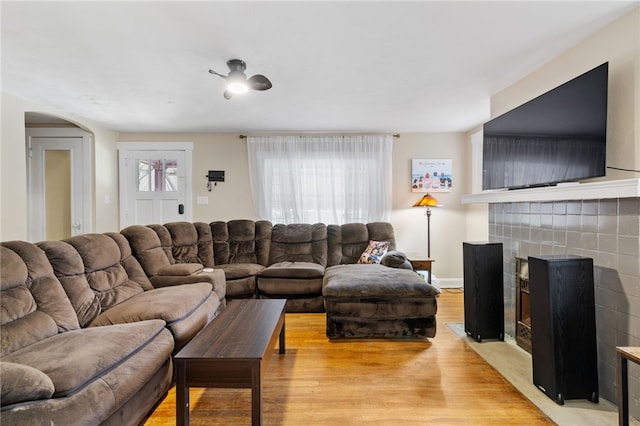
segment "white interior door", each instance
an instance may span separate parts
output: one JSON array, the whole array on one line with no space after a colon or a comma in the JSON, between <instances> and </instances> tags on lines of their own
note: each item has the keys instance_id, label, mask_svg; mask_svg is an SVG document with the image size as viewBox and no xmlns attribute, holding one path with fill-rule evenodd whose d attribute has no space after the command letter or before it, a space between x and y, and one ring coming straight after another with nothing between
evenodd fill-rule
<instances>
[{"instance_id":1,"label":"white interior door","mask_svg":"<svg viewBox=\"0 0 640 426\"><path fill-rule=\"evenodd\" d=\"M90 228L90 153L89 134L79 129L27 129L28 154L29 228L28 232L30 241L57 240L88 232Z\"/></svg>"},{"instance_id":2,"label":"white interior door","mask_svg":"<svg viewBox=\"0 0 640 426\"><path fill-rule=\"evenodd\" d=\"M171 144L160 150L164 144L120 143L119 147L120 183L120 223L122 228L132 225L162 224L177 221L192 221L191 192L191 160L192 144Z\"/></svg>"}]
</instances>

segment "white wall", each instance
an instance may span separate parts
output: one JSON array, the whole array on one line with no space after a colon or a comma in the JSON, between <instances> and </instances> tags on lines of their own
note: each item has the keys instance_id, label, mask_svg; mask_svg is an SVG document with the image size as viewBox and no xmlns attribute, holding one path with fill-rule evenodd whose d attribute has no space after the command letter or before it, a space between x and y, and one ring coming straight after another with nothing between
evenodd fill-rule
<instances>
[{"instance_id":1,"label":"white wall","mask_svg":"<svg viewBox=\"0 0 640 426\"><path fill-rule=\"evenodd\" d=\"M491 117L497 116L605 62L609 62L608 121L607 134L607 166L640 170L640 6L627 14L514 84L491 98ZM606 179L638 178L638 173L625 172L608 169Z\"/></svg>"},{"instance_id":2,"label":"white wall","mask_svg":"<svg viewBox=\"0 0 640 426\"><path fill-rule=\"evenodd\" d=\"M27 221L28 213L25 136L25 112L36 112L50 114L70 121L94 135L93 147L95 160L93 166L93 204L92 231L99 232L118 230L117 175L117 154L115 148L117 133L90 122L78 120L67 116L59 111L2 92L0 159L1 170L0 175L0 241L16 239L28 240ZM104 204L105 195L109 195L110 203Z\"/></svg>"},{"instance_id":3,"label":"white wall","mask_svg":"<svg viewBox=\"0 0 640 426\"><path fill-rule=\"evenodd\" d=\"M246 139L240 139L238 134L176 134L136 133L121 133L119 137L122 142L193 142L193 221L211 222L215 220L248 219L257 220L252 198L249 176ZM213 187L211 192L207 191L207 181L206 177L208 170L225 170L225 182ZM203 205L196 204L197 197L208 197L208 205Z\"/></svg>"},{"instance_id":4,"label":"white wall","mask_svg":"<svg viewBox=\"0 0 640 426\"><path fill-rule=\"evenodd\" d=\"M27 191L24 113L30 107L27 102L9 95L2 92L0 160L0 240L27 239Z\"/></svg>"},{"instance_id":5,"label":"white wall","mask_svg":"<svg viewBox=\"0 0 640 426\"><path fill-rule=\"evenodd\" d=\"M420 159L452 159L453 190L448 193L431 193L443 207L432 208L431 223L431 257L435 260L433 272L440 279L458 279L462 277L462 243L467 237L466 207L459 202L462 195L470 192L469 170L467 166L469 159L468 140L466 135L461 133L441 133L437 134L417 133L403 133L400 138L394 140L393 155L393 208L391 221L394 226L398 248L414 258L426 256L427 248L426 232L427 224L424 209L412 207L425 193L411 193L411 160L415 158Z\"/></svg>"}]
</instances>

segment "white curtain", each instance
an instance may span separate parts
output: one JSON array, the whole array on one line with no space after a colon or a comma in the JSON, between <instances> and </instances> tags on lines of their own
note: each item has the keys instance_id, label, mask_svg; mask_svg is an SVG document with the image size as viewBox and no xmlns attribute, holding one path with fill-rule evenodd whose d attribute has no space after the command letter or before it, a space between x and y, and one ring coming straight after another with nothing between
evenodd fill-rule
<instances>
[{"instance_id":1,"label":"white curtain","mask_svg":"<svg viewBox=\"0 0 640 426\"><path fill-rule=\"evenodd\" d=\"M278 223L312 223L341 224L355 222L389 221L391 208L392 135L351 135L347 136L251 136L247 137L250 177L253 197L259 218Z\"/></svg>"}]
</instances>

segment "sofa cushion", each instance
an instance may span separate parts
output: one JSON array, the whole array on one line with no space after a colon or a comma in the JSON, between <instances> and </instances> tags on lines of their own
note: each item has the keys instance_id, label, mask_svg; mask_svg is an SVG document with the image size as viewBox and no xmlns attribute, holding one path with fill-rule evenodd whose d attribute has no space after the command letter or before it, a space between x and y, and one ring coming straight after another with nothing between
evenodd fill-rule
<instances>
[{"instance_id":1,"label":"sofa cushion","mask_svg":"<svg viewBox=\"0 0 640 426\"><path fill-rule=\"evenodd\" d=\"M44 241L37 244L45 253L54 270L56 275L69 299L77 315L80 326L84 327L99 315L101 311L100 301L97 294L92 290L84 274L84 265L82 259L77 251L74 247L67 243L62 241Z\"/></svg>"},{"instance_id":2,"label":"sofa cushion","mask_svg":"<svg viewBox=\"0 0 640 426\"><path fill-rule=\"evenodd\" d=\"M133 255L131 247L127 239L122 234L115 232L109 232L104 234L114 240L120 250L120 263L127 274L129 280L133 281L140 285L145 291L153 289L153 286L149 280L144 270L137 259Z\"/></svg>"},{"instance_id":3,"label":"sofa cushion","mask_svg":"<svg viewBox=\"0 0 640 426\"><path fill-rule=\"evenodd\" d=\"M73 308L60 283L56 278L44 252L34 244L22 241L3 242L0 249L0 353L4 355L61 332L78 329L80 326Z\"/></svg>"},{"instance_id":4,"label":"sofa cushion","mask_svg":"<svg viewBox=\"0 0 640 426\"><path fill-rule=\"evenodd\" d=\"M164 226L169 232L171 236L172 248L172 255L176 261L179 259L183 263L200 263L200 259L198 257L198 235L195 227L192 223L186 222L174 222L172 223L164 224Z\"/></svg>"},{"instance_id":5,"label":"sofa cushion","mask_svg":"<svg viewBox=\"0 0 640 426\"><path fill-rule=\"evenodd\" d=\"M245 278L255 276L265 269L265 266L259 264L245 263L240 263L238 264L230 264L216 265L215 268L224 271L225 275L227 281Z\"/></svg>"},{"instance_id":6,"label":"sofa cushion","mask_svg":"<svg viewBox=\"0 0 640 426\"><path fill-rule=\"evenodd\" d=\"M101 312L153 287L137 260L133 256L129 244L125 237L118 233L86 234L75 236L61 242L49 241L39 243L51 263L58 278L62 282L83 326L88 325ZM99 304L99 310L96 306L96 299Z\"/></svg>"},{"instance_id":7,"label":"sofa cushion","mask_svg":"<svg viewBox=\"0 0 640 426\"><path fill-rule=\"evenodd\" d=\"M138 280L133 280L121 262L123 257L130 260L126 253L122 253L119 246L113 238L104 234L83 234L64 240L76 249L82 260L84 267L84 274L89 285L99 299L102 311L107 310L112 307L152 287L142 272L137 273Z\"/></svg>"},{"instance_id":8,"label":"sofa cushion","mask_svg":"<svg viewBox=\"0 0 640 426\"><path fill-rule=\"evenodd\" d=\"M221 221L211 222L210 226L213 242L214 261L215 265L221 265L237 263L256 264L266 266L268 262L272 225L270 221L256 221L240 219L226 222Z\"/></svg>"},{"instance_id":9,"label":"sofa cushion","mask_svg":"<svg viewBox=\"0 0 640 426\"><path fill-rule=\"evenodd\" d=\"M309 262L318 264L325 266L327 262L327 229L325 224L321 223L314 224L277 224L273 226L271 240L269 255L269 265L288 261L293 262Z\"/></svg>"},{"instance_id":10,"label":"sofa cushion","mask_svg":"<svg viewBox=\"0 0 640 426\"><path fill-rule=\"evenodd\" d=\"M0 364L0 402L2 406L10 405L18 402L31 401L50 398L54 394L55 388L53 383L47 375L38 369L25 365L9 362L2 361Z\"/></svg>"},{"instance_id":11,"label":"sofa cushion","mask_svg":"<svg viewBox=\"0 0 640 426\"><path fill-rule=\"evenodd\" d=\"M154 227L159 227L162 231L166 233L168 241L167 244L170 244L170 239L168 231L160 225L151 225L147 226L137 225L131 225L119 231L128 241L131 247L134 257L138 260L147 276L150 277L157 275L159 270L164 267L173 263L170 253L170 246L163 249L160 238Z\"/></svg>"},{"instance_id":12,"label":"sofa cushion","mask_svg":"<svg viewBox=\"0 0 640 426\"><path fill-rule=\"evenodd\" d=\"M91 326L100 326L125 323L155 319L163 319L169 328L175 323L187 317L208 299L212 293L212 286L208 283L196 283L177 286L159 288L139 294L115 306L99 315L91 324Z\"/></svg>"},{"instance_id":13,"label":"sofa cushion","mask_svg":"<svg viewBox=\"0 0 640 426\"><path fill-rule=\"evenodd\" d=\"M69 396L126 360L162 332L165 325L164 321L144 321L107 327L97 327L72 331L56 335L3 357L3 361L13 362L32 367L41 371L51 379L55 388L54 397L60 397Z\"/></svg>"},{"instance_id":14,"label":"sofa cushion","mask_svg":"<svg viewBox=\"0 0 640 426\"><path fill-rule=\"evenodd\" d=\"M282 278L287 278L310 279L323 277L325 269L323 266L315 263L305 262L280 262L269 266L259 273L259 277Z\"/></svg>"},{"instance_id":15,"label":"sofa cushion","mask_svg":"<svg viewBox=\"0 0 640 426\"><path fill-rule=\"evenodd\" d=\"M213 250L213 243L210 226L202 222L171 222L163 225L171 236L171 255L176 263L200 263L207 267L212 267L214 263Z\"/></svg>"},{"instance_id":16,"label":"sofa cushion","mask_svg":"<svg viewBox=\"0 0 640 426\"><path fill-rule=\"evenodd\" d=\"M327 261L327 266L356 263L367 246L370 240L379 241L386 241L390 242L389 250L396 250L393 226L387 222L373 222L368 224L356 223L351 223L340 225L327 225L328 256Z\"/></svg>"},{"instance_id":17,"label":"sofa cushion","mask_svg":"<svg viewBox=\"0 0 640 426\"><path fill-rule=\"evenodd\" d=\"M434 286L428 283L413 271L402 269L391 268L381 265L351 264L353 265L340 265L328 267L325 272L323 284L323 295L327 298L378 298L391 299L398 298L431 297L438 295L440 291Z\"/></svg>"}]
</instances>

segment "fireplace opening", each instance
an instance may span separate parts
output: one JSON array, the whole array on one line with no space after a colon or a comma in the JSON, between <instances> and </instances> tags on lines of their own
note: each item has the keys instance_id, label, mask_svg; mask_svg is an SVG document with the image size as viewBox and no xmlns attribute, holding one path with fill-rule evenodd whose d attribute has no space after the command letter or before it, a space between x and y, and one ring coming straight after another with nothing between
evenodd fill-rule
<instances>
[{"instance_id":1,"label":"fireplace opening","mask_svg":"<svg viewBox=\"0 0 640 426\"><path fill-rule=\"evenodd\" d=\"M528 258L516 257L515 262L516 266L515 275L516 303L516 343L531 354L531 325L530 304L529 281Z\"/></svg>"}]
</instances>

